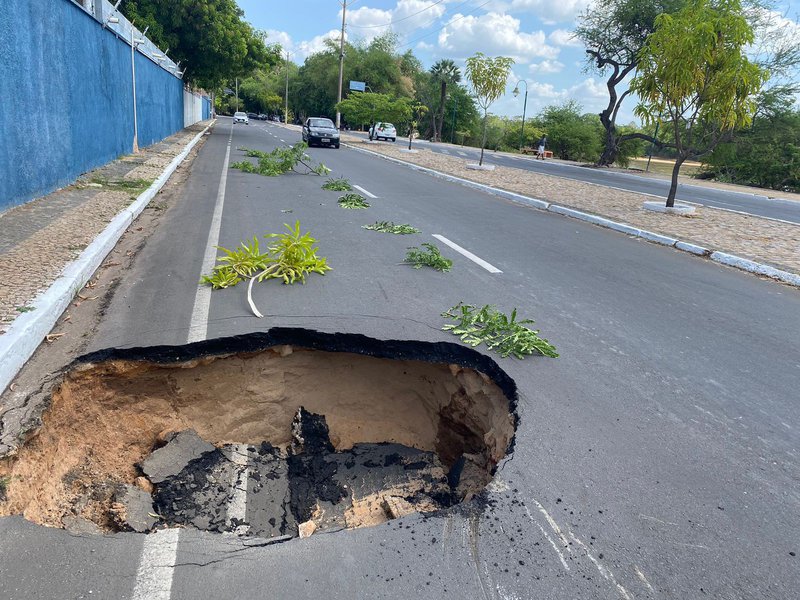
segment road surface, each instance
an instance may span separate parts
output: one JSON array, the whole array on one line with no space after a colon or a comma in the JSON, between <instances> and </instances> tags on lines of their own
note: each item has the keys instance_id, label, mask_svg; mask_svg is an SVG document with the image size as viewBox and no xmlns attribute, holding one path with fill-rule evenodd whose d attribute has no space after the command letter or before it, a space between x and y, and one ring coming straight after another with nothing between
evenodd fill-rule
<instances>
[{"instance_id":1,"label":"road surface","mask_svg":"<svg viewBox=\"0 0 800 600\"><path fill-rule=\"evenodd\" d=\"M93 348L170 344L285 326L360 333L384 339L458 341L442 330L440 312L459 302L490 303L531 318L562 355L556 360L533 356L523 361L494 357L520 387L520 421L514 454L502 463L485 504L470 504L430 517L410 516L382 526L313 536L272 545L189 530L153 535L80 536L35 526L19 518L0 519L0 598L94 598L276 598L554 599L725 598L790 599L800 590L800 467L798 456L800 437L800 292L684 253L461 187L349 149L311 149L312 156L375 195L370 210L340 210L336 192L320 190L320 177L287 175L271 178L229 170L221 187L227 148L232 162L242 159L241 146L266 150L295 141L300 135L273 124L236 125L222 118L197 157L180 203L171 208L117 291L92 342ZM265 319L252 317L240 287L212 293L208 309L197 311L197 284L219 200L223 199L218 244L229 247L298 219L316 238L334 270L295 287L271 282L254 287L254 298ZM434 241L455 264L448 274L400 265L407 246ZM413 224L424 233L394 237L360 228L378 219ZM433 233L447 238L502 271L493 273L433 238Z\"/></svg>"}]
</instances>

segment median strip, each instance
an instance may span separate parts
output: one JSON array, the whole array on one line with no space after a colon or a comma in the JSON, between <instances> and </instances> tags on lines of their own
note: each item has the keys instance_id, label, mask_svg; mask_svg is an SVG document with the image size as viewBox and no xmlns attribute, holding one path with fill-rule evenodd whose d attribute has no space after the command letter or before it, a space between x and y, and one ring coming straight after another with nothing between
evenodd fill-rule
<instances>
[{"instance_id":1,"label":"median strip","mask_svg":"<svg viewBox=\"0 0 800 600\"><path fill-rule=\"evenodd\" d=\"M461 171L464 166L459 159L423 152L415 156L399 158L391 155L392 148L367 149L352 143L346 143L350 148L453 182L546 211L571 217L651 242L667 246L699 256L710 257L717 262L789 284L800 287L800 264L796 250L800 245L800 226L704 207L698 218L672 217L667 221L641 210L640 195L620 191L609 197L607 188L593 184L581 183L546 175L529 173L508 167L500 167L493 173L470 173L468 177L486 180L482 182L441 171L439 167ZM526 191L532 189L552 194L553 190L566 189L570 193L566 197L571 201L589 206L607 209L609 214L603 216L572 207L568 207L489 184L505 177L510 186ZM671 234L658 232L637 225L636 220L647 224L664 223L676 232ZM798 271L780 268L760 259L769 256L779 265L786 264ZM612 215L629 216L633 222L625 222L608 217ZM754 258L744 258L738 252L753 252ZM682 236L687 233L698 239L690 241ZM436 169L418 163L437 164Z\"/></svg>"}]
</instances>

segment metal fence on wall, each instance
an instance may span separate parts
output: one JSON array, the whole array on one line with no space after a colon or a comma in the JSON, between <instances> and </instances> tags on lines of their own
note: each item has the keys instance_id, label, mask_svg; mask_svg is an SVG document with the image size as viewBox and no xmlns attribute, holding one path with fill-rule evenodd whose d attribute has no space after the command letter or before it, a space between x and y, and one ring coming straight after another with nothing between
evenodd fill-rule
<instances>
[{"instance_id":1,"label":"metal fence on wall","mask_svg":"<svg viewBox=\"0 0 800 600\"><path fill-rule=\"evenodd\" d=\"M147 57L160 67L178 77L182 78L182 72L177 64L167 56L169 49L163 51L147 38L144 32L138 29L119 12L109 0L71 0L76 4L84 9L106 28L115 33L118 37L129 45L133 44L138 52Z\"/></svg>"}]
</instances>

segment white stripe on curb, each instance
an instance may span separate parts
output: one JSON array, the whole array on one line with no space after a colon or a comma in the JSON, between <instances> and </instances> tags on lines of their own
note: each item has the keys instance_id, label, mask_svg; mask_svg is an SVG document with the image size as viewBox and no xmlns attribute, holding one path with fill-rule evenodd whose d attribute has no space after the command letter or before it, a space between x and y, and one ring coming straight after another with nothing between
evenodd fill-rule
<instances>
[{"instance_id":1,"label":"white stripe on curb","mask_svg":"<svg viewBox=\"0 0 800 600\"><path fill-rule=\"evenodd\" d=\"M463 179L424 167L349 144L344 144L349 148L364 153L372 155L445 180L454 182L520 203L551 212L574 218L649 241L671 247L703 257L708 257L716 262L756 274L766 276L791 285L800 287L800 275L778 269L769 265L722 252L712 250L704 247L607 219L603 217L564 207L497 188Z\"/></svg>"},{"instance_id":2,"label":"white stripe on curb","mask_svg":"<svg viewBox=\"0 0 800 600\"><path fill-rule=\"evenodd\" d=\"M6 388L52 328L74 297L87 282L126 230L163 186L192 149L211 126L210 124L187 144L183 151L173 159L162 173L147 190L140 194L134 202L119 213L99 235L82 251L78 258L67 265L51 286L31 303L34 310L22 314L15 319L5 334L0 337L0 394Z\"/></svg>"},{"instance_id":3,"label":"white stripe on curb","mask_svg":"<svg viewBox=\"0 0 800 600\"><path fill-rule=\"evenodd\" d=\"M502 273L502 271L455 243L440 234L433 234L433 237L437 239L477 264L491 273Z\"/></svg>"}]
</instances>

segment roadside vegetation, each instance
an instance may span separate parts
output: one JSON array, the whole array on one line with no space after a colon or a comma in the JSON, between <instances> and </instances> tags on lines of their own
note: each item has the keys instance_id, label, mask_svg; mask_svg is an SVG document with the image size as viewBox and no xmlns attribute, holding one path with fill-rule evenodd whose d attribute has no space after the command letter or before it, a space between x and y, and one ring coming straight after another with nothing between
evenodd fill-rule
<instances>
[{"instance_id":1,"label":"roadside vegetation","mask_svg":"<svg viewBox=\"0 0 800 600\"><path fill-rule=\"evenodd\" d=\"M496 351L504 358L511 356L521 359L534 353L553 358L559 357L555 347L539 335L539 331L526 326L534 324L534 320L526 319L517 320L517 312L515 308L509 317L498 311L494 306L488 305L479 308L473 305L460 303L441 314L442 316L455 322L444 325L442 329L459 336L462 342L474 347L484 343L488 349Z\"/></svg>"},{"instance_id":2,"label":"roadside vegetation","mask_svg":"<svg viewBox=\"0 0 800 600\"><path fill-rule=\"evenodd\" d=\"M350 191L353 189L352 186L346 178L342 177L340 178L329 178L322 186L323 189L333 191Z\"/></svg>"},{"instance_id":3,"label":"roadside vegetation","mask_svg":"<svg viewBox=\"0 0 800 600\"><path fill-rule=\"evenodd\" d=\"M425 266L432 268L441 272L447 272L451 270L453 261L442 256L439 249L435 244L429 243L422 243L422 248L418 247L409 247L404 262L411 265L417 270Z\"/></svg>"},{"instance_id":4,"label":"roadside vegetation","mask_svg":"<svg viewBox=\"0 0 800 600\"><path fill-rule=\"evenodd\" d=\"M331 170L322 163L314 163L306 151L308 147L305 143L301 142L289 147L278 147L270 152L265 152L253 149L241 148L239 150L245 151L247 156L257 158L259 162L242 161L231 164L230 167L249 173L255 173L266 176L278 176L290 171L301 174L327 175Z\"/></svg>"},{"instance_id":5,"label":"roadside vegetation","mask_svg":"<svg viewBox=\"0 0 800 600\"><path fill-rule=\"evenodd\" d=\"M317 240L308 233L302 234L299 219L293 227L285 223L286 233L271 233L263 236L273 241L266 252L261 252L258 239L255 235L250 243L242 242L238 248L231 250L221 247L217 248L224 254L217 258L217 263L211 274L202 276L200 283L211 285L216 290L231 287L248 280L247 293L248 303L254 315L260 318L263 316L254 304L252 297L252 288L255 281L261 282L268 279L282 279L284 284L304 283L307 276L312 273L324 275L326 271L331 270L326 258L317 256Z\"/></svg>"},{"instance_id":6,"label":"roadside vegetation","mask_svg":"<svg viewBox=\"0 0 800 600\"><path fill-rule=\"evenodd\" d=\"M338 200L338 203L341 208L348 209L366 209L370 207L370 205L362 195L354 193L342 195Z\"/></svg>"},{"instance_id":7,"label":"roadside vegetation","mask_svg":"<svg viewBox=\"0 0 800 600\"><path fill-rule=\"evenodd\" d=\"M420 233L420 230L408 224L403 224L395 225L393 222L382 221L369 225L363 225L362 228L365 229L380 232L404 235Z\"/></svg>"}]
</instances>

